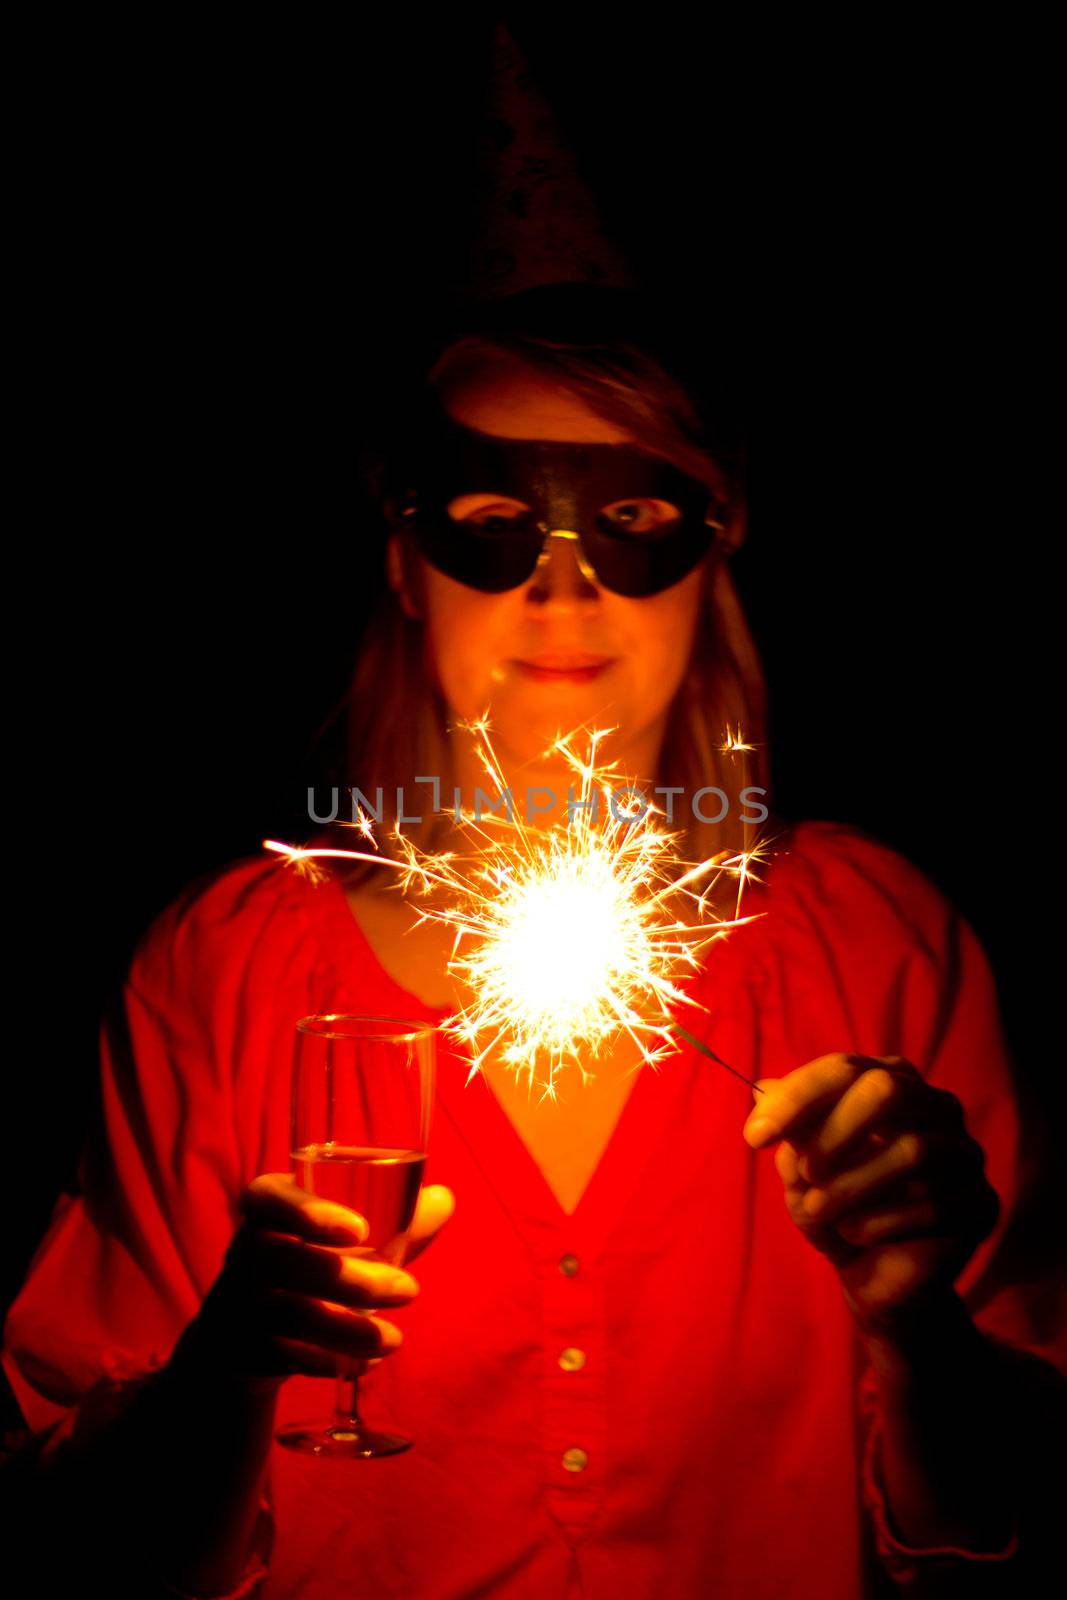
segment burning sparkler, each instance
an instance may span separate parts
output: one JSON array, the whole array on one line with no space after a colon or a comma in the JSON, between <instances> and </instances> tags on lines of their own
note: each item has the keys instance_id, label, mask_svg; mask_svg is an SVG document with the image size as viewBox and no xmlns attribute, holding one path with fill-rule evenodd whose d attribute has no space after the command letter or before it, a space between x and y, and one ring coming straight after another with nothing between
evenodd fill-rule
<instances>
[{"instance_id":1,"label":"burning sparkler","mask_svg":"<svg viewBox=\"0 0 1067 1600\"><path fill-rule=\"evenodd\" d=\"M649 1065L678 1050L678 1035L731 1071L736 1071L672 1018L672 1004L706 1009L676 985L684 971L698 969L700 951L752 918L740 916L741 891L766 851L762 844L734 855L726 851L699 863L682 862L673 853L678 834L660 829L661 810L646 801L640 809L618 802L618 785L617 763L597 764L598 745L613 729L592 731L585 760L572 749L573 734L558 739L553 747L580 780L579 799L568 805L568 826L536 830L509 816L461 817L476 844L469 855L423 853L396 826L392 833L405 859L397 862L378 853L369 819L361 809L353 827L374 846L376 854L338 849L305 850L268 840L265 847L285 855L296 868L319 877L314 859L329 857L374 861L399 872L398 889L442 902L419 910L418 920L442 922L455 933L449 967L473 998L441 1023L441 1028L466 1047L471 1059L468 1083L492 1052L532 1084L538 1063L548 1063L543 1092L554 1100L557 1074L564 1060L572 1059L587 1079L585 1059L595 1060L606 1043L625 1030ZM500 795L508 793L486 716L461 726L476 738L479 762ZM708 913L711 893L724 875L737 880L734 914L727 920ZM724 752L752 749L728 729Z\"/></svg>"}]
</instances>

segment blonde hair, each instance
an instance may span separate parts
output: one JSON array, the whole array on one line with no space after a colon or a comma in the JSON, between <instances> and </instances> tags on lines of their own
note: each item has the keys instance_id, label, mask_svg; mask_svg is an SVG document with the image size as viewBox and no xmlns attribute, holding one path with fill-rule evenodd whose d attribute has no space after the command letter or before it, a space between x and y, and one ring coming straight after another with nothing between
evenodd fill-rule
<instances>
[{"instance_id":1,"label":"blonde hair","mask_svg":"<svg viewBox=\"0 0 1067 1600\"><path fill-rule=\"evenodd\" d=\"M424 381L439 397L488 366L510 356L535 369L712 490L725 507L720 545L705 561L701 616L684 680L670 707L661 754L659 782L684 788L672 826L683 835L680 845L688 859L703 860L725 848L733 852L749 847L759 829L743 820L739 792L747 786L769 790L763 670L723 553L735 549L745 534L745 503L740 479L709 446L699 413L685 389L648 350L624 338L595 343L552 337L520 325L516 330L461 331L443 344ZM451 768L451 739L448 710L425 665L422 621L407 616L391 587L381 598L364 635L349 687L346 785L373 800L381 787L384 819L374 830L382 852L398 860L400 852L390 834L397 821L396 790L404 787L408 812L415 792L429 801L429 789L411 787L419 775L440 774L443 785ZM397 517L406 431L402 414L384 451L363 460L368 479L391 528ZM699 788L720 788L729 798L729 811L721 823L700 822L689 809L689 799ZM431 818L428 803L417 807L426 819L414 838L421 850L439 850L452 823L449 813ZM756 748L745 755L723 749L727 730ZM353 885L376 873L374 865L355 863L345 877Z\"/></svg>"}]
</instances>

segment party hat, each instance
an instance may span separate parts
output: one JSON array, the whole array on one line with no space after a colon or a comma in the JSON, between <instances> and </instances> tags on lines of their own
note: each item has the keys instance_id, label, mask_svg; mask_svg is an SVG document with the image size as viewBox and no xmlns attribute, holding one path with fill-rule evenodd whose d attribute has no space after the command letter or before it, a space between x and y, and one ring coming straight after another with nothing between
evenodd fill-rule
<instances>
[{"instance_id":1,"label":"party hat","mask_svg":"<svg viewBox=\"0 0 1067 1600\"><path fill-rule=\"evenodd\" d=\"M491 299L540 285L569 282L629 288L636 282L622 252L606 233L600 211L546 96L538 86L514 34L503 24L494 26L486 113L478 143L478 173L474 232L467 273L466 294L474 299Z\"/></svg>"}]
</instances>

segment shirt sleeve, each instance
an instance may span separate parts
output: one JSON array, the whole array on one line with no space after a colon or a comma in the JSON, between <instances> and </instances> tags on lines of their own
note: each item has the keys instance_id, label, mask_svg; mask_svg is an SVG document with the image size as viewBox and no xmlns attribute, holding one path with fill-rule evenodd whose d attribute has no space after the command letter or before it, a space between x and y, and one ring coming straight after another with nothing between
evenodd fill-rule
<instances>
[{"instance_id":1,"label":"shirt sleeve","mask_svg":"<svg viewBox=\"0 0 1067 1600\"><path fill-rule=\"evenodd\" d=\"M217 1275L237 1224L242 1175L231 1104L232 1052L245 968L262 923L248 897L255 869L239 867L200 893L191 889L160 916L140 942L121 992L101 1021L99 1100L78 1164L78 1193L62 1195L4 1323L1 1358L39 1458L74 1449L110 1423L142 1384L161 1371ZM273 1526L269 1490L264 1491L249 1565L225 1600L254 1594L266 1576Z\"/></svg>"},{"instance_id":2,"label":"shirt sleeve","mask_svg":"<svg viewBox=\"0 0 1067 1600\"><path fill-rule=\"evenodd\" d=\"M1028 1268L1016 1246L1029 1178L1013 1066L1004 1036L996 986L981 943L970 924L914 867L883 847L861 840L852 843L853 867L892 899L906 929L884 991L892 996L895 1033L881 1053L904 1055L933 1084L954 1094L963 1106L966 1129L984 1151L986 1174L1001 1203L997 1221L956 1280L955 1289L990 1345L1020 1410L1018 1442L1038 1441L1056 1412L1063 1415L1067 1363L1063 1312L1053 1275ZM933 1593L954 1569L1000 1564L1008 1594L1053 1537L1050 1516L1040 1509L1047 1491L1024 1458L1019 1464L1011 1535L1000 1550L976 1551L949 1546L918 1548L906 1544L895 1532L880 1473L881 1424L876 1376L868 1365L859 1381L858 1410L861 1432L861 1491L880 1561L897 1585L914 1593Z\"/></svg>"}]
</instances>

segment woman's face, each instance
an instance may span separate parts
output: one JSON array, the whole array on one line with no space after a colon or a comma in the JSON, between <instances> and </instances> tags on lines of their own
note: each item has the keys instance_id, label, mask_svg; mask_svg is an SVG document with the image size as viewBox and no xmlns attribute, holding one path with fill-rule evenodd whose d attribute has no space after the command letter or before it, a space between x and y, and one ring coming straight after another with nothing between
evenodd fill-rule
<instances>
[{"instance_id":1,"label":"woman's face","mask_svg":"<svg viewBox=\"0 0 1067 1600\"><path fill-rule=\"evenodd\" d=\"M581 726L618 729L612 752L625 755L627 770L648 776L654 770L671 702L683 680L695 636L707 558L678 583L644 599L627 598L605 588L581 566L574 541L549 538L547 559L524 584L501 593L486 593L450 578L412 549L415 569L405 585L395 534L390 548L390 579L405 598L406 609L424 619L425 665L455 719L475 719L488 709L497 750L520 762L535 762L558 735ZM641 443L530 369L514 364L468 378L445 397L445 411L460 423L501 437L604 444ZM447 508L453 520L507 516L517 505L494 494L473 492L454 499ZM670 514L660 501L638 502L644 523Z\"/></svg>"}]
</instances>

